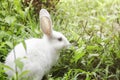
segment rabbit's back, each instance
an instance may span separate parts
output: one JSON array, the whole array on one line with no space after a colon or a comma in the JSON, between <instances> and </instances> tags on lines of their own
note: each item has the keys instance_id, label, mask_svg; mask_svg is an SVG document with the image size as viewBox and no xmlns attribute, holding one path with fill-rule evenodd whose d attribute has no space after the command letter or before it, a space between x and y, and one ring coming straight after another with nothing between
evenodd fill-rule
<instances>
[{"instance_id":1,"label":"rabbit's back","mask_svg":"<svg viewBox=\"0 0 120 80\"><path fill-rule=\"evenodd\" d=\"M38 74L39 78L39 79L43 77L42 76L48 72L52 66L57 60L59 55L54 52L48 43L45 42L45 40L39 39L32 38L34 39L29 39L25 41L26 48L24 47L22 43L18 44L9 54L6 59L6 63L5 64L9 66L15 70L15 62L14 64L15 57L16 55L16 58L21 60L22 63L23 61L24 66L23 71L26 70L30 71L29 76L31 75L34 76L32 75L37 76ZM10 76L13 76L14 73L12 71L8 70L6 73ZM20 73L21 72L18 68L18 72ZM15 56L14 54L15 52Z\"/></svg>"}]
</instances>

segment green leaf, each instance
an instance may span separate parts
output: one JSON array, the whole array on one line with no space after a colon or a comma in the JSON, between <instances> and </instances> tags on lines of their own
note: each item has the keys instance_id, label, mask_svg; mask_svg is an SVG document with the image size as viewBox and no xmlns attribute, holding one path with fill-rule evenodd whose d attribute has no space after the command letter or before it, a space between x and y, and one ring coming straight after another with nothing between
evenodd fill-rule
<instances>
[{"instance_id":1,"label":"green leaf","mask_svg":"<svg viewBox=\"0 0 120 80\"><path fill-rule=\"evenodd\" d=\"M99 16L99 20L102 22L106 22L106 18L103 16Z\"/></svg>"},{"instance_id":2,"label":"green leaf","mask_svg":"<svg viewBox=\"0 0 120 80\"><path fill-rule=\"evenodd\" d=\"M5 16L5 21L6 23L11 24L15 21L16 21L16 18L13 16L7 16L6 18Z\"/></svg>"},{"instance_id":3,"label":"green leaf","mask_svg":"<svg viewBox=\"0 0 120 80\"><path fill-rule=\"evenodd\" d=\"M78 49L75 51L75 53L73 57L76 64L78 60L82 58L85 54L84 49L84 47L82 47Z\"/></svg>"},{"instance_id":4,"label":"green leaf","mask_svg":"<svg viewBox=\"0 0 120 80\"><path fill-rule=\"evenodd\" d=\"M6 69L4 70L8 69L12 71L14 71L12 68L0 62L0 66L4 68Z\"/></svg>"},{"instance_id":5,"label":"green leaf","mask_svg":"<svg viewBox=\"0 0 120 80\"><path fill-rule=\"evenodd\" d=\"M23 61L22 63L21 58L19 58L15 60L15 63L20 70L22 70L24 66Z\"/></svg>"},{"instance_id":6,"label":"green leaf","mask_svg":"<svg viewBox=\"0 0 120 80\"><path fill-rule=\"evenodd\" d=\"M22 41L23 47L24 47L26 52L27 52L27 49L25 41L24 40Z\"/></svg>"},{"instance_id":7,"label":"green leaf","mask_svg":"<svg viewBox=\"0 0 120 80\"><path fill-rule=\"evenodd\" d=\"M13 48L13 44L11 42L7 41L6 44L11 48Z\"/></svg>"},{"instance_id":8,"label":"green leaf","mask_svg":"<svg viewBox=\"0 0 120 80\"><path fill-rule=\"evenodd\" d=\"M22 72L19 76L19 78L21 78L28 74L30 71L26 70Z\"/></svg>"},{"instance_id":9,"label":"green leaf","mask_svg":"<svg viewBox=\"0 0 120 80\"><path fill-rule=\"evenodd\" d=\"M90 75L88 74L86 74L86 79L84 80L91 80Z\"/></svg>"}]
</instances>

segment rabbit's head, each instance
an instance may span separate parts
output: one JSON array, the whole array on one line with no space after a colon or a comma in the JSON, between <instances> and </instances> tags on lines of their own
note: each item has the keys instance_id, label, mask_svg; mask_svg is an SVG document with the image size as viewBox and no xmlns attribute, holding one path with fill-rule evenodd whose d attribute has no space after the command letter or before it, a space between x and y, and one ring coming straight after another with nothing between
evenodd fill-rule
<instances>
[{"instance_id":1,"label":"rabbit's head","mask_svg":"<svg viewBox=\"0 0 120 80\"><path fill-rule=\"evenodd\" d=\"M53 49L59 50L65 47L68 47L70 44L66 37L61 33L53 30L52 27L52 21L50 17L50 15L46 9L41 9L39 15L40 15L39 19L40 17L40 25L41 29L44 34L43 38L45 39L47 43L48 43L53 47L55 48Z\"/></svg>"}]
</instances>

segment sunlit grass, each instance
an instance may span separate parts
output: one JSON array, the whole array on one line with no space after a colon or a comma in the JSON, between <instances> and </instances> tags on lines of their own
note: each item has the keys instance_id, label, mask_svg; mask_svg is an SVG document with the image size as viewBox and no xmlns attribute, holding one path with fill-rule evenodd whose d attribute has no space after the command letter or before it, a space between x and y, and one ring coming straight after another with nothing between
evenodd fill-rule
<instances>
[{"instance_id":1,"label":"sunlit grass","mask_svg":"<svg viewBox=\"0 0 120 80\"><path fill-rule=\"evenodd\" d=\"M67 80L71 79L71 80L79 78L78 79L78 80L81 79L92 80L90 79L101 80L114 79L118 80L120 78L119 74L119 66L115 66L120 63L118 63L120 59L119 58L119 53L120 49L118 44L119 38L119 28L118 26L120 26L120 1L116 0L93 0L95 1L89 0L72 0L66 1L68 0L63 0L57 5L58 11L57 9L56 15L59 14L58 16L54 16L55 18L55 22L54 24L56 29L61 30L61 32L65 33L65 34L73 44L74 45L73 51L67 52L63 52L61 56L63 62L60 62L59 67L64 70L63 72L59 70L58 71L65 74L64 75L63 79ZM117 28L118 30L116 30L116 26ZM67 72L67 73L65 72L66 70Z\"/></svg>"},{"instance_id":2,"label":"sunlit grass","mask_svg":"<svg viewBox=\"0 0 120 80\"><path fill-rule=\"evenodd\" d=\"M54 29L63 33L69 39L73 46L69 49L63 51L62 50L60 59L56 65L52 70L49 75L49 80L119 80L120 78L120 65L119 67L120 61L120 1L118 0L65 0L60 0L60 1L56 6L56 12L51 12ZM0 53L0 57L3 63L5 57L10 50L14 47L13 42L16 44L23 40L28 38L35 37L39 38L42 35L39 26L39 22L38 15L34 14L33 10L31 6L23 8L23 6L18 2L20 1L14 1L12 4L10 1L8 2L1 0L4 2L0 3ZM5 76L2 75L1 78L3 79ZM0 70L1 74L2 73L4 72Z\"/></svg>"}]
</instances>

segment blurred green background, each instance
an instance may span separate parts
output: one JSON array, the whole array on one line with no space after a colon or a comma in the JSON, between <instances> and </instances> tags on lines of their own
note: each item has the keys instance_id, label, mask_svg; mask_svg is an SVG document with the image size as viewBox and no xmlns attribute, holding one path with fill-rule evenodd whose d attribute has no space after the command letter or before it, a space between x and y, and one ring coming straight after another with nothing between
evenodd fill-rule
<instances>
[{"instance_id":1,"label":"blurred green background","mask_svg":"<svg viewBox=\"0 0 120 80\"><path fill-rule=\"evenodd\" d=\"M120 80L120 0L0 0L0 62L3 63L8 53L12 50L15 45L24 40L33 37L40 38L42 37L42 33L39 26L39 20L38 18L39 14L39 10L42 8L46 8L50 12L52 19L54 27L54 30L61 32L65 35L72 44L73 46L69 49L61 51L61 55L59 60L57 64L54 66L49 74L49 80ZM3 67L1 65L0 68L0 80L7 80L7 76L4 73Z\"/></svg>"}]
</instances>

